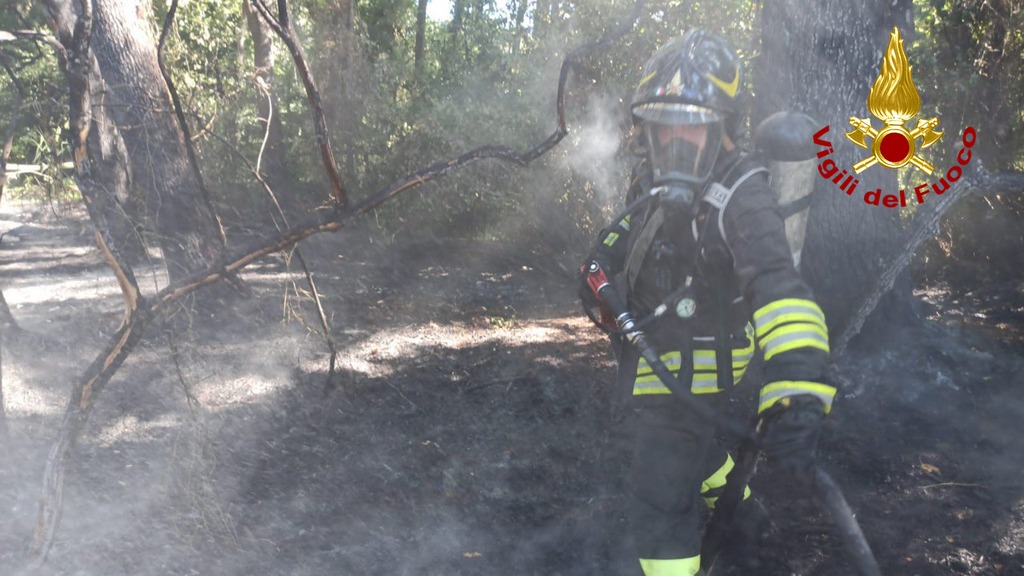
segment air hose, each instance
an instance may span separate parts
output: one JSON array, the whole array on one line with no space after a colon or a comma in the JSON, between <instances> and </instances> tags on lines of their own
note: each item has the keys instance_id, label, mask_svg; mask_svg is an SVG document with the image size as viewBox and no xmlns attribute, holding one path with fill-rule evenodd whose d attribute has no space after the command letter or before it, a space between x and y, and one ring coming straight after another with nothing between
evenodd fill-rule
<instances>
[{"instance_id":1,"label":"air hose","mask_svg":"<svg viewBox=\"0 0 1024 576\"><path fill-rule=\"evenodd\" d=\"M719 415L715 410L693 394L688 385L692 377L692 365L689 370L680 369L679 377L673 376L630 313L624 299L609 280L599 261L593 258L584 268L587 283L609 309L614 317L620 334L635 348L661 382L673 395L701 418L740 441L736 464L727 476L725 490L716 503L715 511L706 529L701 549L702 567L710 569L730 529L736 508L741 500L745 488L754 474L759 451L760 429L751 430ZM847 554L861 576L881 576L879 567L858 523L841 490L829 474L819 466L814 466L811 480L815 496L821 505L828 510Z\"/></svg>"}]
</instances>

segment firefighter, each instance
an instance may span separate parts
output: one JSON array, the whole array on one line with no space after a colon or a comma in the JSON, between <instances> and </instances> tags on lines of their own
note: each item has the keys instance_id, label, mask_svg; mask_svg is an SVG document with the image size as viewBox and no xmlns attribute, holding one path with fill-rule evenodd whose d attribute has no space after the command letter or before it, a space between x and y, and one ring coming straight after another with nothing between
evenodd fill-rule
<instances>
[{"instance_id":1,"label":"firefighter","mask_svg":"<svg viewBox=\"0 0 1024 576\"><path fill-rule=\"evenodd\" d=\"M762 162L736 145L743 120L743 74L740 61L723 38L698 29L676 38L657 51L646 64L631 103L634 126L631 148L638 156L628 197L634 210L602 232L595 258L609 274L636 319L649 318L643 330L671 372L714 406L741 379L757 348L763 355L763 384L757 407L764 451L771 462L802 478L813 468L820 422L831 407L836 391L825 379L829 347L825 317L795 267L775 195ZM641 567L646 576L692 576L701 573L700 543L702 507L713 508L735 461L715 440L715 427L697 417L675 399L630 344L618 340L618 382L631 390L636 421L633 459L628 481L631 507L630 520ZM756 545L769 522L747 486L733 522L734 547L727 543L722 559L753 570L757 563ZM591 306L602 306L601 298L584 286L580 292Z\"/></svg>"}]
</instances>

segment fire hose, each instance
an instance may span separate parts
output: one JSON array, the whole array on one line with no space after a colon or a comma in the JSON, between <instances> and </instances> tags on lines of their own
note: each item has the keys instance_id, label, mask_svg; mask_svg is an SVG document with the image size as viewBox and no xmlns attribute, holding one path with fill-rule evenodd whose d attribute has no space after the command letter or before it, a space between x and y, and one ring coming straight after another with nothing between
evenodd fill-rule
<instances>
[{"instance_id":1,"label":"fire hose","mask_svg":"<svg viewBox=\"0 0 1024 576\"><path fill-rule=\"evenodd\" d=\"M585 269L586 281L611 312L621 336L635 348L664 386L689 409L722 431L738 439L740 444L735 465L726 477L726 487L716 503L715 511L706 528L701 548L702 568L709 571L729 532L737 505L742 499L744 489L754 475L760 447L760 428L750 430L730 420L721 418L714 409L696 397L685 382L672 375L628 309L624 299L610 281L598 260L590 260ZM829 512L844 549L860 576L880 576L879 567L858 523L840 488L826 471L816 464L809 480L816 499Z\"/></svg>"}]
</instances>

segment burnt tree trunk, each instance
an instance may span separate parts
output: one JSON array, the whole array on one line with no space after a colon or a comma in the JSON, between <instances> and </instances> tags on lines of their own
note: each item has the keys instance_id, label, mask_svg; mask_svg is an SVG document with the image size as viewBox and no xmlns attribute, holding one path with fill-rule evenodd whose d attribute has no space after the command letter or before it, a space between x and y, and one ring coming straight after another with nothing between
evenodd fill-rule
<instances>
[{"instance_id":1,"label":"burnt tree trunk","mask_svg":"<svg viewBox=\"0 0 1024 576\"><path fill-rule=\"evenodd\" d=\"M93 0L94 25L91 46L107 89L103 108L118 128L129 158L132 190L144 197L148 214L157 234L171 281L186 277L189 273L206 268L224 249L212 206L190 164L182 131L175 118L169 91L159 68L156 40L151 22L148 2L137 3L126 0Z\"/></svg>"},{"instance_id":2,"label":"burnt tree trunk","mask_svg":"<svg viewBox=\"0 0 1024 576\"><path fill-rule=\"evenodd\" d=\"M106 246L125 262L139 262L145 254L139 223L142 213L141 208L128 191L131 177L127 151L118 129L108 116L104 104L107 91L90 51L82 46L83 56L88 62L76 60L75 66L69 66L62 53L58 52L62 70L66 72L69 88L69 116L73 124L70 136L76 169L76 181L94 225L107 239ZM76 7L66 0L47 0L46 6L61 44L68 53L75 50L72 37L79 18Z\"/></svg>"},{"instance_id":3,"label":"burnt tree trunk","mask_svg":"<svg viewBox=\"0 0 1024 576\"><path fill-rule=\"evenodd\" d=\"M758 95L753 115L754 123L779 110L803 111L831 129L825 137L833 144L836 165L848 169L868 153L845 139L849 116L870 117L865 100L878 72L890 31L897 25L909 37L911 3L907 0L884 2L876 0L819 3L808 0L771 0L764 2L761 20L763 55L755 69L761 73L754 79ZM801 258L801 269L824 311L832 334L838 334L850 321L856 307L866 297L884 262L889 262L901 239L902 225L898 210L869 205L863 201L863 193L880 187L884 193L899 193L895 171L875 166L857 175L860 181L852 197L838 190L832 182L817 177L805 244ZM915 317L909 276L906 272L897 279L893 290L879 304L872 317L887 323L906 321ZM875 332L881 322L868 321L864 331Z\"/></svg>"},{"instance_id":4,"label":"burnt tree trunk","mask_svg":"<svg viewBox=\"0 0 1024 576\"><path fill-rule=\"evenodd\" d=\"M288 179L288 171L281 119L281 114L273 87L273 70L274 66L273 37L272 31L248 0L243 0L242 5L247 24L253 43L253 58L257 84L260 92L259 97L258 112L260 120L264 125L266 142L262 151L260 169L265 175L266 182L277 191Z\"/></svg>"}]
</instances>

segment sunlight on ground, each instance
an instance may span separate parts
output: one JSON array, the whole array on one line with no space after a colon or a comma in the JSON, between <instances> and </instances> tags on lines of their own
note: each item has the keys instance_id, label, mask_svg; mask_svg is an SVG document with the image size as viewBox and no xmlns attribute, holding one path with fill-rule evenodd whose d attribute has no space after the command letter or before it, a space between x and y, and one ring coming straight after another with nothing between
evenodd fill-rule
<instances>
[{"instance_id":1,"label":"sunlight on ground","mask_svg":"<svg viewBox=\"0 0 1024 576\"><path fill-rule=\"evenodd\" d=\"M249 373L228 378L196 387L195 394L201 405L207 409L216 410L246 404L276 393L290 386L292 382L290 377L282 371L279 377L266 374Z\"/></svg>"},{"instance_id":2,"label":"sunlight on ground","mask_svg":"<svg viewBox=\"0 0 1024 576\"><path fill-rule=\"evenodd\" d=\"M110 447L120 442L136 442L163 436L163 431L177 428L181 425L180 418L174 415L164 415L152 420L140 420L136 414L126 414L105 425L96 435L96 440L100 446Z\"/></svg>"},{"instance_id":3,"label":"sunlight on ground","mask_svg":"<svg viewBox=\"0 0 1024 576\"><path fill-rule=\"evenodd\" d=\"M390 375L393 371L392 367L417 355L435 353L437 348L456 350L493 345L497 347L532 345L562 341L573 338L582 331L592 329L587 320L574 317L534 321L527 325L501 328L457 324L443 325L431 323L381 331L355 346L344 351L339 357L339 363L348 370L376 377Z\"/></svg>"},{"instance_id":4,"label":"sunlight on ground","mask_svg":"<svg viewBox=\"0 0 1024 576\"><path fill-rule=\"evenodd\" d=\"M19 370L13 368L10 362L5 362L3 369L3 378L4 408L8 416L20 417L29 416L52 416L62 413L66 400L63 387L58 387L56 391L40 389L36 387L27 386Z\"/></svg>"}]
</instances>

